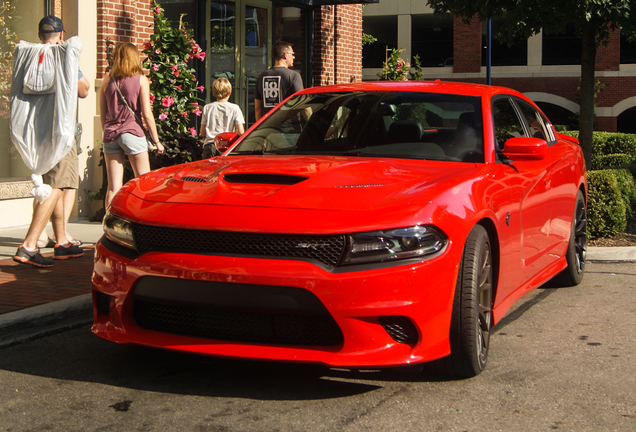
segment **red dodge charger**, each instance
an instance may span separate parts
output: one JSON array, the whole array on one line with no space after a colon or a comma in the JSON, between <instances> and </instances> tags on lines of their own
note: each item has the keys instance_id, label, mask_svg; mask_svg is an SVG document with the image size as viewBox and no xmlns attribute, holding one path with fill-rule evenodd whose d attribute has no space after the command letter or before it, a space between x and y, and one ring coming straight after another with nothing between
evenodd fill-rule
<instances>
[{"instance_id":1,"label":"red dodge charger","mask_svg":"<svg viewBox=\"0 0 636 432\"><path fill-rule=\"evenodd\" d=\"M578 141L558 133L534 102L514 90L492 86L438 82L380 82L310 88L292 95L240 137L233 133L221 133L214 141L222 156L157 170L130 181L115 197L103 221L104 235L97 245L93 277L94 333L109 341L217 356L315 363L352 368L387 367L435 361L441 372L467 378L481 373L486 364L491 329L521 296L549 281L566 287L581 282L586 256L586 170Z\"/></svg>"}]
</instances>

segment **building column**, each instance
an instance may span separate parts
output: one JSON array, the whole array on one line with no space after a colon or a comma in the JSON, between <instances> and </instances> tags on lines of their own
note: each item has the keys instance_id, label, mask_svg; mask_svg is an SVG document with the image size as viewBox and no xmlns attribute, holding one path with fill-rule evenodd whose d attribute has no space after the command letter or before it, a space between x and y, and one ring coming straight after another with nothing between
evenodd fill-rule
<instances>
[{"instance_id":1,"label":"building column","mask_svg":"<svg viewBox=\"0 0 636 432\"><path fill-rule=\"evenodd\" d=\"M411 37L412 25L411 14L407 15L397 15L397 27L398 31L397 40L397 49L401 48L405 50L399 56L408 62L412 64L411 55Z\"/></svg>"}]
</instances>

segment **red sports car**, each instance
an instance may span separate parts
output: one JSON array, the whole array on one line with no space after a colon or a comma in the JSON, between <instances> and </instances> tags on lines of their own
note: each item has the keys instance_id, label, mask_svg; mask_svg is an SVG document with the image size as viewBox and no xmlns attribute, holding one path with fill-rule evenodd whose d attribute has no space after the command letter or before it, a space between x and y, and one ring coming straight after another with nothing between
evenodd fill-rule
<instances>
[{"instance_id":1,"label":"red sports car","mask_svg":"<svg viewBox=\"0 0 636 432\"><path fill-rule=\"evenodd\" d=\"M441 372L469 378L485 368L491 329L519 298L552 279L564 286L581 282L586 256L586 169L578 141L558 133L534 103L516 91L501 87L443 82L381 82L310 88L291 96L241 136L228 132L215 137L223 156L154 171L129 182L116 196L103 221L105 234L97 245L93 278L94 333L110 341L218 356L315 363L350 368L386 367L436 361Z\"/></svg>"}]
</instances>

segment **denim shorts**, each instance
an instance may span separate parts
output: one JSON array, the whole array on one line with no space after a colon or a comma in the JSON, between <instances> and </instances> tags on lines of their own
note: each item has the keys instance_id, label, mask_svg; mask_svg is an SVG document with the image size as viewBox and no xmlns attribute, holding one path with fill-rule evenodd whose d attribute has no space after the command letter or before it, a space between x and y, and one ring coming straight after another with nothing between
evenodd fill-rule
<instances>
[{"instance_id":1,"label":"denim shorts","mask_svg":"<svg viewBox=\"0 0 636 432\"><path fill-rule=\"evenodd\" d=\"M103 149L104 153L112 154L115 153L124 153L128 155L134 155L149 151L146 137L139 137L129 133L124 133L114 141L103 143Z\"/></svg>"}]
</instances>

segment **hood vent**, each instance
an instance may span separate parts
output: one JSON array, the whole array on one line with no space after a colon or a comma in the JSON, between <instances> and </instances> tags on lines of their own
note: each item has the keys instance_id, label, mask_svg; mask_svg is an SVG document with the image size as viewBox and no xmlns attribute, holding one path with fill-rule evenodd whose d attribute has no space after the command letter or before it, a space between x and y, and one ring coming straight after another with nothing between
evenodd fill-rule
<instances>
[{"instance_id":1,"label":"hood vent","mask_svg":"<svg viewBox=\"0 0 636 432\"><path fill-rule=\"evenodd\" d=\"M375 187L379 187L386 186L383 184L353 184L351 185L341 185L337 187L340 188L364 188Z\"/></svg>"},{"instance_id":2,"label":"hood vent","mask_svg":"<svg viewBox=\"0 0 636 432\"><path fill-rule=\"evenodd\" d=\"M183 181L198 182L203 183L208 181L204 178L191 176L185 176L180 179Z\"/></svg>"},{"instance_id":3,"label":"hood vent","mask_svg":"<svg viewBox=\"0 0 636 432\"><path fill-rule=\"evenodd\" d=\"M308 177L290 175L274 174L263 174L256 173L252 174L227 174L222 177L227 183L238 183L261 184L290 185L294 185L307 179Z\"/></svg>"}]
</instances>

